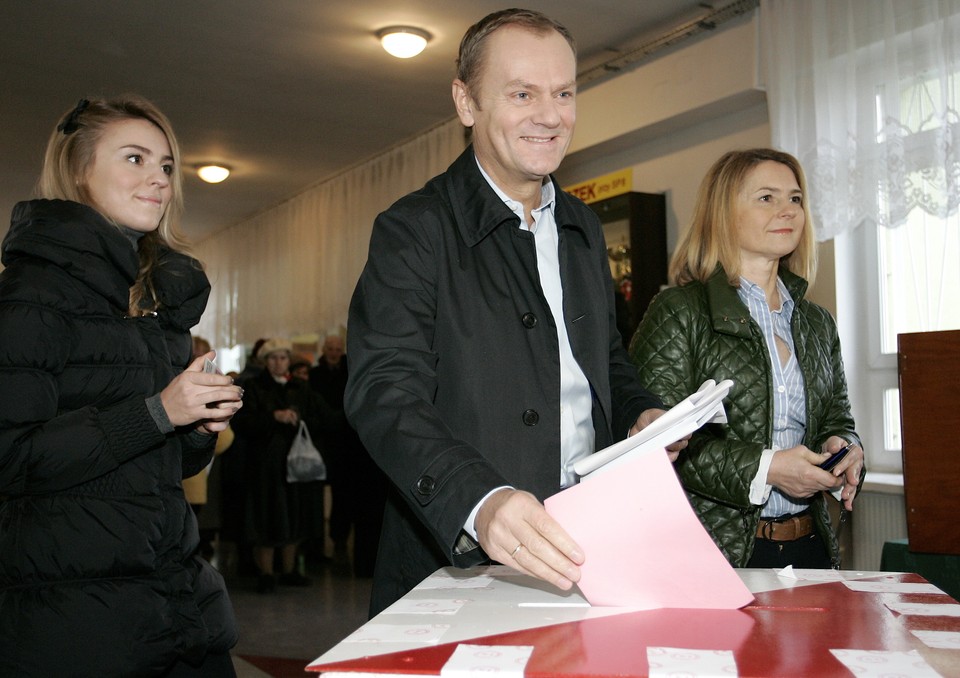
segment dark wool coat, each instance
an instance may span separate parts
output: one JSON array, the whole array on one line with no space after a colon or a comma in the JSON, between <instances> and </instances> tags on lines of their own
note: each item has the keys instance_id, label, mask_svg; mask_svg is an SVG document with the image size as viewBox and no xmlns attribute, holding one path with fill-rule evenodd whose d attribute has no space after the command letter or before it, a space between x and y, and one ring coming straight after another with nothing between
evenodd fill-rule
<instances>
[{"instance_id":1,"label":"dark wool coat","mask_svg":"<svg viewBox=\"0 0 960 678\"><path fill-rule=\"evenodd\" d=\"M707 425L693 435L688 447L680 455L675 466L693 507L723 553L734 566L745 567L752 554L761 507L749 502L749 487L758 470L762 450L772 448L773 382L769 353L763 335L721 267L706 283L694 282L665 290L653 299L631 343L630 352L643 380L671 407L698 389L706 379L735 381L724 403L729 423ZM805 383L806 429L803 444L815 452L833 435L860 445L849 404L836 323L826 310L804 299L807 281L781 268L780 276L795 302L792 330L796 354ZM814 519L835 564L839 564L839 545L830 524L824 493L817 494L813 502Z\"/></svg>"},{"instance_id":2,"label":"dark wool coat","mask_svg":"<svg viewBox=\"0 0 960 678\"><path fill-rule=\"evenodd\" d=\"M560 489L560 374L558 338L554 320L540 285L533 233L519 228L519 221L483 178L470 147L445 172L380 215L374 225L367 262L352 299L349 317L348 348L351 368L346 397L347 414L369 452L395 485L386 510L371 607L373 613L395 600L436 569L451 564L464 567L487 561L482 550L457 545L470 510L493 488L507 484L534 493L541 501ZM556 218L566 327L575 357L592 386L596 450L623 438L641 412L661 403L641 387L616 328L612 283L601 224L591 209L556 186Z\"/></svg>"},{"instance_id":3,"label":"dark wool coat","mask_svg":"<svg viewBox=\"0 0 960 678\"><path fill-rule=\"evenodd\" d=\"M260 546L280 546L311 538L322 538L324 534L324 485L323 481L287 483L286 478L287 456L299 428L276 420L273 412L289 408L295 409L306 426L314 445L326 460L326 451L323 445L323 433L345 422L342 412L332 410L306 382L295 378L282 385L274 379L267 368L245 382L244 406L232 421L233 430L244 440L246 456L244 503L246 539L251 543Z\"/></svg>"},{"instance_id":4,"label":"dark wool coat","mask_svg":"<svg viewBox=\"0 0 960 678\"><path fill-rule=\"evenodd\" d=\"M198 542L196 520L180 489L182 477L195 474L211 460L214 438L191 431L161 434L144 401L161 391L191 358L189 328L198 321L209 292L208 281L194 259L166 250L154 279L161 304L157 317L127 318L128 292L138 272L138 257L130 240L91 208L64 200L18 203L2 247L5 269L0 275L0 676L156 676L178 659L198 661L209 651L225 653L237 640L231 608L220 574L193 554Z\"/></svg>"}]
</instances>

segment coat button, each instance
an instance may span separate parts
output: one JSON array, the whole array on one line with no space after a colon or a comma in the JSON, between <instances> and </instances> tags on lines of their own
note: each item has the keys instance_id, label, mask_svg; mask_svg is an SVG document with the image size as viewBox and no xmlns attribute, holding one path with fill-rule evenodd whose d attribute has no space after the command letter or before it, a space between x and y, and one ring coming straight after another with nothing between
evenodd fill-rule
<instances>
[{"instance_id":1,"label":"coat button","mask_svg":"<svg viewBox=\"0 0 960 678\"><path fill-rule=\"evenodd\" d=\"M538 424L539 420L539 416L538 412L532 409L529 409L523 412L522 419L524 424L528 426L534 426Z\"/></svg>"},{"instance_id":2,"label":"coat button","mask_svg":"<svg viewBox=\"0 0 960 678\"><path fill-rule=\"evenodd\" d=\"M525 328L529 329L533 329L537 325L538 321L537 316L531 312L523 313L521 320Z\"/></svg>"},{"instance_id":3,"label":"coat button","mask_svg":"<svg viewBox=\"0 0 960 678\"><path fill-rule=\"evenodd\" d=\"M417 491L422 495L430 495L435 489L436 484L435 479L429 476L423 476L417 482Z\"/></svg>"}]
</instances>

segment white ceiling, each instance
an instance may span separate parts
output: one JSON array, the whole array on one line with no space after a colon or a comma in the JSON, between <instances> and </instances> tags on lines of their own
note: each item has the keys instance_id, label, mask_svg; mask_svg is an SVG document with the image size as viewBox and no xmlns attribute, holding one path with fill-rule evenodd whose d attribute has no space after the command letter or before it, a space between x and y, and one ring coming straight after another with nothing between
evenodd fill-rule
<instances>
[{"instance_id":1,"label":"white ceiling","mask_svg":"<svg viewBox=\"0 0 960 678\"><path fill-rule=\"evenodd\" d=\"M221 185L204 185L193 173L186 175L186 232L196 241L276 205L308 187L454 116L449 90L460 37L470 24L505 5L491 0L133 0L0 0L0 234L5 233L13 203L31 197L47 136L59 117L82 97L137 92L156 102L172 120L183 150L185 166L212 160L232 165L235 174ZM714 3L691 0L555 0L526 2L569 26L579 44L581 73L606 62L634 46L705 14ZM435 36L423 54L411 60L397 60L382 51L373 32L392 24L409 24L425 29Z\"/></svg>"}]
</instances>

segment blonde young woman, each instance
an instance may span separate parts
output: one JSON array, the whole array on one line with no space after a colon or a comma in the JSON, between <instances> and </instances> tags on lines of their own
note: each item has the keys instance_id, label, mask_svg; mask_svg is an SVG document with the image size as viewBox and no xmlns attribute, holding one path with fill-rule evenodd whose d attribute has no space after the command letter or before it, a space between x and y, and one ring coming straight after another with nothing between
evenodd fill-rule
<instances>
[{"instance_id":1,"label":"blonde young woman","mask_svg":"<svg viewBox=\"0 0 960 678\"><path fill-rule=\"evenodd\" d=\"M731 563L739 567L839 567L838 543L828 514L827 493L837 492L845 510L851 510L863 473L863 454L850 411L836 325L829 312L803 298L816 269L814 227L808 210L803 170L793 156L769 148L728 152L713 165L701 184L692 224L681 237L671 262L671 278L678 284L655 297L632 341L630 351L643 383L672 406L694 391L707 379L735 381L725 404L728 424L710 424L695 433L674 464L697 515ZM819 467L831 454L850 444L850 451L831 471Z\"/></svg>"},{"instance_id":2,"label":"blonde young woman","mask_svg":"<svg viewBox=\"0 0 960 678\"><path fill-rule=\"evenodd\" d=\"M17 204L3 245L0 293L0 676L233 676L229 650L237 639L232 609L221 576L197 556L197 523L181 489L181 480L209 464L217 435L240 407L242 392L228 377L203 372L203 357L191 360L190 327L200 319L210 286L198 262L182 253L178 225L182 204L179 146L167 119L150 101L129 97L84 100L62 117L50 137L38 187L40 199Z\"/></svg>"}]
</instances>

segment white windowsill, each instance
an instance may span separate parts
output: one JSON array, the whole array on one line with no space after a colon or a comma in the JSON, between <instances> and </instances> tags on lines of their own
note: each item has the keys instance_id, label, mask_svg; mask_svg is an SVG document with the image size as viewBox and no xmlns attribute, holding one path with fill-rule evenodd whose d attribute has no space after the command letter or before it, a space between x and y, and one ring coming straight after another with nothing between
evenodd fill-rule
<instances>
[{"instance_id":1,"label":"white windowsill","mask_svg":"<svg viewBox=\"0 0 960 678\"><path fill-rule=\"evenodd\" d=\"M862 491L874 492L884 494L890 494L903 495L904 491L904 482L902 473L889 473L869 472L868 470L862 487Z\"/></svg>"}]
</instances>

